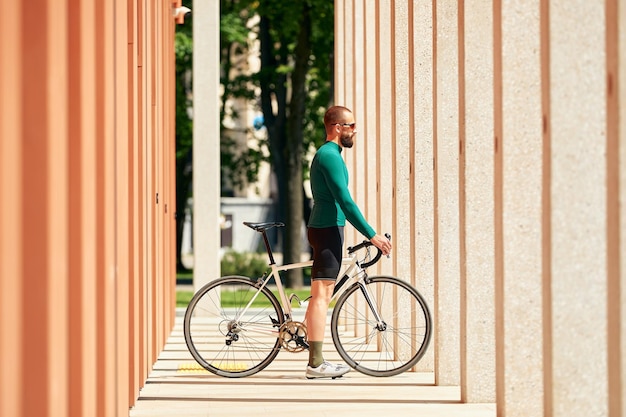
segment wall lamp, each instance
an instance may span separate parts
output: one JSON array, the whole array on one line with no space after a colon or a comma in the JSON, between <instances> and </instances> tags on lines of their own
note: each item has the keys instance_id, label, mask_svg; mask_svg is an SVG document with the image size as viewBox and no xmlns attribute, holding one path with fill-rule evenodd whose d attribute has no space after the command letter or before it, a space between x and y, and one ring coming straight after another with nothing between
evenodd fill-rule
<instances>
[{"instance_id":1,"label":"wall lamp","mask_svg":"<svg viewBox=\"0 0 626 417\"><path fill-rule=\"evenodd\" d=\"M192 10L187 7L183 6L179 7L173 7L173 16L177 24L184 24L185 20L185 16L191 12L191 11Z\"/></svg>"}]
</instances>

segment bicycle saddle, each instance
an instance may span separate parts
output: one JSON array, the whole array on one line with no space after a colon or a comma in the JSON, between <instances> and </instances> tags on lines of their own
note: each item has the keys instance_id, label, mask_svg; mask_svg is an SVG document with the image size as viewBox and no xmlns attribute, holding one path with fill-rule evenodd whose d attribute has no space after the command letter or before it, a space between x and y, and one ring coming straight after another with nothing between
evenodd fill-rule
<instances>
[{"instance_id":1,"label":"bicycle saddle","mask_svg":"<svg viewBox=\"0 0 626 417\"><path fill-rule=\"evenodd\" d=\"M263 222L259 223L247 222L243 222L243 224L258 232L262 232L268 229L275 227L283 227L285 223L277 222Z\"/></svg>"}]
</instances>

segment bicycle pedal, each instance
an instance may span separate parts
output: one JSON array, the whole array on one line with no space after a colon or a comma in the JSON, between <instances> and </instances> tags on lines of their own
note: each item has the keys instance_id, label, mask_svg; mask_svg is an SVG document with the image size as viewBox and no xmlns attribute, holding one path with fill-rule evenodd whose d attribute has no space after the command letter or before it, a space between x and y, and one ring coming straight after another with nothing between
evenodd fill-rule
<instances>
[{"instance_id":1,"label":"bicycle pedal","mask_svg":"<svg viewBox=\"0 0 626 417\"><path fill-rule=\"evenodd\" d=\"M295 341L298 346L302 346L303 348L308 350L310 348L308 342L302 337L297 337L295 340Z\"/></svg>"}]
</instances>

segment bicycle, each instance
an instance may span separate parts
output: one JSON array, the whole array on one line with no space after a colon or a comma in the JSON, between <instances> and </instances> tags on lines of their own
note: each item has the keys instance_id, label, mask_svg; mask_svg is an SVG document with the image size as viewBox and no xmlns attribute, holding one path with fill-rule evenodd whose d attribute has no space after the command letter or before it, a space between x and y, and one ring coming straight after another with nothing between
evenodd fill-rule
<instances>
[{"instance_id":1,"label":"bicycle","mask_svg":"<svg viewBox=\"0 0 626 417\"><path fill-rule=\"evenodd\" d=\"M269 261L269 270L258 279L239 276L227 276L208 283L194 294L186 310L184 318L184 336L187 347L198 364L215 375L233 378L250 376L266 368L275 358L281 349L291 352L300 352L308 348L306 325L293 319L293 301L303 304L294 293L287 298L279 272L312 266L312 261L277 266L266 232L269 228L285 226L279 222L256 223L244 222L246 226L262 234ZM393 276L367 276L366 269L382 258L380 250L372 257L370 241L363 242L347 249L349 257L343 259L344 275L337 281L331 301L332 314L330 325L333 342L338 353L349 366L366 375L381 377L397 375L413 368L426 352L432 334L432 320L427 304L419 292L407 282ZM273 278L278 298L267 286Z\"/></svg>"}]
</instances>

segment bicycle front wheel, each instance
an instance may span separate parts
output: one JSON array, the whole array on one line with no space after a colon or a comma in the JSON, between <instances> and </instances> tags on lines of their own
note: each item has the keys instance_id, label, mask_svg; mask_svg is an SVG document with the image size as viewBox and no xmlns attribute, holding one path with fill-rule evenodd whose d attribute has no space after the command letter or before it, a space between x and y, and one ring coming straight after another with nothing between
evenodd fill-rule
<instances>
[{"instance_id":1,"label":"bicycle front wheel","mask_svg":"<svg viewBox=\"0 0 626 417\"><path fill-rule=\"evenodd\" d=\"M192 298L187 308L184 319L184 335L187 346L194 359L203 367L216 375L233 378L249 376L258 372L270 364L277 355L280 349L279 330L284 321L282 309L277 299L267 288L259 289L256 282L247 277L227 276L211 282L200 289Z\"/></svg>"},{"instance_id":2,"label":"bicycle front wheel","mask_svg":"<svg viewBox=\"0 0 626 417\"><path fill-rule=\"evenodd\" d=\"M373 276L352 285L338 300L332 314L331 327L332 337L337 351L349 366L364 374L377 377L393 376L409 370L419 361L426 352L432 334L432 320L427 304L419 292L409 284L395 277L385 276ZM375 316L373 308L379 315L379 319Z\"/></svg>"}]
</instances>

